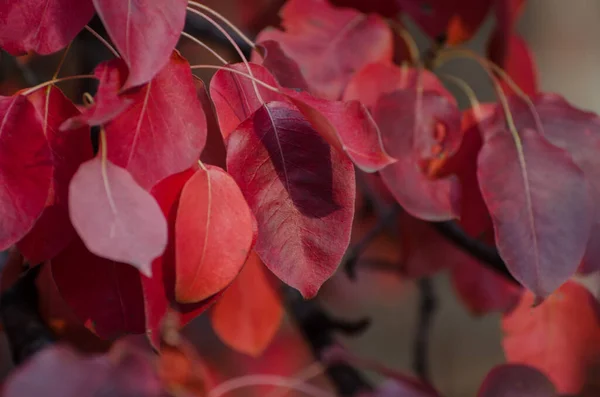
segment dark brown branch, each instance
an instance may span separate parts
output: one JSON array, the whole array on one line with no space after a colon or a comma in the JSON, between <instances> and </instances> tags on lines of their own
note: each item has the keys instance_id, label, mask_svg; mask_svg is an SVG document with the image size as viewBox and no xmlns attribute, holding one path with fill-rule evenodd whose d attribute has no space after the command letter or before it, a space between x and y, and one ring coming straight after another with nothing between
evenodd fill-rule
<instances>
[{"instance_id":1,"label":"dark brown branch","mask_svg":"<svg viewBox=\"0 0 600 397\"><path fill-rule=\"evenodd\" d=\"M293 288L285 287L284 292L289 312L293 317L304 337L310 346L317 359L321 359L322 353L327 351L331 347L336 345L334 331L352 335L363 332L369 324L367 318L354 323L333 318L322 309L316 301L306 300ZM370 391L374 389L358 370L345 363L332 363L326 367L326 373L340 396L357 396L362 393Z\"/></svg>"},{"instance_id":2,"label":"dark brown branch","mask_svg":"<svg viewBox=\"0 0 600 397\"><path fill-rule=\"evenodd\" d=\"M433 283L430 278L423 278L418 280L419 294L419 306L417 327L413 349L413 369L416 375L425 383L429 383L430 379L429 368L429 340L430 332L433 320L438 304Z\"/></svg>"}]
</instances>

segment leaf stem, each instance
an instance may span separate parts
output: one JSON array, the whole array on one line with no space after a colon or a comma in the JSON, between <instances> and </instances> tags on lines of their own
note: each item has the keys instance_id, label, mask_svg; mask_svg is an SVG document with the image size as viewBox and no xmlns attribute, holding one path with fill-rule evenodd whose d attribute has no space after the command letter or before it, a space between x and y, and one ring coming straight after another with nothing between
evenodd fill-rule
<instances>
[{"instance_id":1,"label":"leaf stem","mask_svg":"<svg viewBox=\"0 0 600 397\"><path fill-rule=\"evenodd\" d=\"M120 54L118 52L111 44L92 28L86 24L85 29L89 32L103 44L116 58L120 58Z\"/></svg>"},{"instance_id":2,"label":"leaf stem","mask_svg":"<svg viewBox=\"0 0 600 397\"><path fill-rule=\"evenodd\" d=\"M255 83L265 88L278 93L283 94L278 88L270 85L258 79L253 76L237 70L226 66L208 65L192 65L191 68L192 70L197 69L208 69L225 70L245 77L251 80Z\"/></svg>"},{"instance_id":3,"label":"leaf stem","mask_svg":"<svg viewBox=\"0 0 600 397\"><path fill-rule=\"evenodd\" d=\"M30 88L20 93L22 94L20 95L27 96L40 89L54 84L66 81L74 80L79 79L96 79L96 76L92 75L76 75L74 76L68 76L60 78L50 80Z\"/></svg>"},{"instance_id":4,"label":"leaf stem","mask_svg":"<svg viewBox=\"0 0 600 397\"><path fill-rule=\"evenodd\" d=\"M220 397L235 390L247 387L265 385L270 385L299 391L311 397L336 397L332 394L308 383L298 383L297 380L275 375L249 375L231 379L222 383L208 392L208 397Z\"/></svg>"},{"instance_id":5,"label":"leaf stem","mask_svg":"<svg viewBox=\"0 0 600 397\"><path fill-rule=\"evenodd\" d=\"M207 50L220 61L224 64L225 64L229 63L220 55L213 49L205 43L200 40L192 35L182 31L181 35L185 37L194 42L202 47Z\"/></svg>"}]
</instances>

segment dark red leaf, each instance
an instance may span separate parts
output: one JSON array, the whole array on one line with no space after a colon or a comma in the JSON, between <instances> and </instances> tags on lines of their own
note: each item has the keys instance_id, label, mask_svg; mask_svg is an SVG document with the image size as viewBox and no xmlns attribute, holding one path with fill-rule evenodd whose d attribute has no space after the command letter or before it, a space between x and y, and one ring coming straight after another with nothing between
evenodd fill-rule
<instances>
[{"instance_id":1,"label":"dark red leaf","mask_svg":"<svg viewBox=\"0 0 600 397\"><path fill-rule=\"evenodd\" d=\"M235 73L224 70L219 70L213 77L210 84L210 94L215 106L216 111L223 138L227 139L232 132L244 121L250 117L262 104L274 101L284 101L285 97L281 94L272 91L257 84L257 89L260 95L260 99L256 94L252 81L248 78ZM259 80L274 87L278 86L277 82L267 69L257 64L250 63L250 69L254 77ZM242 62L238 64L230 65L228 67L243 73L248 74L248 70Z\"/></svg>"},{"instance_id":2,"label":"dark red leaf","mask_svg":"<svg viewBox=\"0 0 600 397\"><path fill-rule=\"evenodd\" d=\"M497 247L508 268L515 278L539 297L544 298L566 281L576 270L582 260L590 234L594 211L589 187L584 174L573 161L569 153L551 144L543 135L543 125L537 126L531 113L517 113L514 118L518 136L514 136L504 124L503 114L499 109L493 119L483 130L484 142L478 158L478 178L484 200L492 216ZM510 109L521 109L516 98L511 98Z\"/></svg>"},{"instance_id":3,"label":"dark red leaf","mask_svg":"<svg viewBox=\"0 0 600 397\"><path fill-rule=\"evenodd\" d=\"M261 53L263 59L260 63L271 72L276 79L280 86L288 88L298 89L304 91L309 91L308 84L304 78L300 69L297 63L285 54L278 42L271 40L258 43L258 47L262 50Z\"/></svg>"},{"instance_id":4,"label":"dark red leaf","mask_svg":"<svg viewBox=\"0 0 600 397\"><path fill-rule=\"evenodd\" d=\"M197 96L195 83L188 62L174 51L169 62L151 82L124 95L128 99L134 103L106 126L108 159L117 165L127 169L144 189L148 190L163 178L186 169L198 160L206 142L206 120L202 106ZM108 67L119 68L119 61L113 61Z\"/></svg>"},{"instance_id":5,"label":"dark red leaf","mask_svg":"<svg viewBox=\"0 0 600 397\"><path fill-rule=\"evenodd\" d=\"M70 215L73 225L89 250L95 254L111 260L128 263L147 275L151 274L151 261L162 254L167 244L167 222L154 198L137 184L127 171L98 156L82 165L73 177L70 185L69 204Z\"/></svg>"},{"instance_id":6,"label":"dark red leaf","mask_svg":"<svg viewBox=\"0 0 600 397\"><path fill-rule=\"evenodd\" d=\"M431 0L425 1L403 0L396 0L404 12L408 13L423 30L429 35L434 38L444 35L447 37L447 44L459 44L471 38L476 33L492 6L493 0L462 0L450 2L446 0Z\"/></svg>"},{"instance_id":7,"label":"dark red leaf","mask_svg":"<svg viewBox=\"0 0 600 397\"><path fill-rule=\"evenodd\" d=\"M18 2L4 1L0 4L0 18L3 22L0 26L0 47L14 55L22 54L31 51L44 55L55 52L67 46L92 18L94 14L94 9L91 0L23 0Z\"/></svg>"},{"instance_id":8,"label":"dark red leaf","mask_svg":"<svg viewBox=\"0 0 600 397\"><path fill-rule=\"evenodd\" d=\"M183 29L185 20L187 0L139 0L134 2L118 0L93 0L94 6L108 33L129 68L129 75L122 89L125 90L148 82L154 78L167 64Z\"/></svg>"},{"instance_id":9,"label":"dark red leaf","mask_svg":"<svg viewBox=\"0 0 600 397\"><path fill-rule=\"evenodd\" d=\"M180 325L183 326L206 310L220 294L216 295L196 304L183 305L175 302L175 230L176 216L181 192L184 186L197 170L197 165L191 169L171 176L158 183L151 191L159 204L163 213L168 221L169 241L163 255L152 262L152 278L141 276L144 299L146 319L146 333L154 348L158 349L160 345L161 325L164 317L171 308L180 314Z\"/></svg>"},{"instance_id":10,"label":"dark red leaf","mask_svg":"<svg viewBox=\"0 0 600 397\"><path fill-rule=\"evenodd\" d=\"M529 365L542 371L554 384L560 394L577 394L585 383L588 367L596 362L600 352L600 321L598 315L598 303L592 294L584 287L571 281L569 281L537 307L532 307L535 297L530 293L526 293L515 310L503 318L502 323L505 334L503 345L506 357L508 362Z\"/></svg>"},{"instance_id":11,"label":"dark red leaf","mask_svg":"<svg viewBox=\"0 0 600 397\"><path fill-rule=\"evenodd\" d=\"M254 356L259 356L271 342L280 325L284 312L282 304L275 285L269 274L257 254L253 251L248 258L240 274L224 292L211 311L211 321L213 329L222 341L235 350Z\"/></svg>"},{"instance_id":12,"label":"dark red leaf","mask_svg":"<svg viewBox=\"0 0 600 397\"><path fill-rule=\"evenodd\" d=\"M556 397L557 394L553 384L543 373L532 367L526 365L504 364L493 368L488 374L482 384L478 392L477 397Z\"/></svg>"},{"instance_id":13,"label":"dark red leaf","mask_svg":"<svg viewBox=\"0 0 600 397\"><path fill-rule=\"evenodd\" d=\"M313 297L323 282L335 271L349 243L355 197L354 174L352 163L336 150L330 147L293 106L283 102L273 102L261 107L229 137L227 162L228 170L240 187L258 222L258 236L256 251L267 266L283 281L300 290L305 297Z\"/></svg>"},{"instance_id":14,"label":"dark red leaf","mask_svg":"<svg viewBox=\"0 0 600 397\"><path fill-rule=\"evenodd\" d=\"M176 300L181 303L195 303L208 298L228 286L241 270L249 254L254 236L252 214L239 188L231 177L223 170L218 167L207 165L199 169L186 183L181 193L178 209L175 229L176 253Z\"/></svg>"},{"instance_id":15,"label":"dark red leaf","mask_svg":"<svg viewBox=\"0 0 600 397\"><path fill-rule=\"evenodd\" d=\"M292 0L287 2L280 12L285 32L268 28L258 35L257 42L273 40L278 42L285 53L299 65L312 93L325 99L336 100L340 98L345 86L355 71L372 62L383 61L391 61L393 54L393 40L391 31L382 18L374 14L365 15L351 9L333 7L323 0Z\"/></svg>"},{"instance_id":16,"label":"dark red leaf","mask_svg":"<svg viewBox=\"0 0 600 397\"><path fill-rule=\"evenodd\" d=\"M124 264L101 258L89 252L80 240L76 239L63 251L51 261L52 274L61 295L77 316L94 332L102 338L113 339L127 333L144 333L144 305L139 273L132 267Z\"/></svg>"},{"instance_id":17,"label":"dark red leaf","mask_svg":"<svg viewBox=\"0 0 600 397\"><path fill-rule=\"evenodd\" d=\"M354 8L362 12L367 13L373 12L381 14L383 16L392 18L396 16L400 10L399 5L397 1L383 0L374 0L366 2L363 0L332 0L331 3L337 6L341 6Z\"/></svg>"},{"instance_id":18,"label":"dark red leaf","mask_svg":"<svg viewBox=\"0 0 600 397\"><path fill-rule=\"evenodd\" d=\"M45 90L39 90L30 95L29 99L35 107L41 120L45 120L45 132L52 155L54 168L52 186L52 190L46 207L34 227L18 244L20 250L28 260L34 263L39 263L51 258L67 246L76 234L70 222L68 210L68 192L71 179L81 164L93 157L89 128L85 127L69 131L59 131L62 122L80 113L75 106L57 87L53 86Z\"/></svg>"},{"instance_id":19,"label":"dark red leaf","mask_svg":"<svg viewBox=\"0 0 600 397\"><path fill-rule=\"evenodd\" d=\"M194 80L199 101L201 102L207 122L207 134L206 143L201 155L200 160L204 163L213 165L226 169L226 153L225 144L219 126L216 114L213 105L206 87L203 81L197 78L194 79Z\"/></svg>"},{"instance_id":20,"label":"dark red leaf","mask_svg":"<svg viewBox=\"0 0 600 397\"><path fill-rule=\"evenodd\" d=\"M0 127L0 251L5 249L19 240L31 229L44 208L48 198L53 173L52 156L44 133L43 122L39 117L34 106L22 95L12 97L0 97L0 113L2 120Z\"/></svg>"}]
</instances>

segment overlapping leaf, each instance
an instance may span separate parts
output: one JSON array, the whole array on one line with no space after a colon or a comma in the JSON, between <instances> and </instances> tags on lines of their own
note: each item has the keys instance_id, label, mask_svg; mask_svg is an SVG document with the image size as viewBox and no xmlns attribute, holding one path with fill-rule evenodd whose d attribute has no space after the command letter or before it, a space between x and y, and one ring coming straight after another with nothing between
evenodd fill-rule
<instances>
[{"instance_id":1,"label":"overlapping leaf","mask_svg":"<svg viewBox=\"0 0 600 397\"><path fill-rule=\"evenodd\" d=\"M79 114L78 110L68 98L56 87L52 86L44 90L39 90L30 95L29 99L36 109L40 119L44 120L43 125L52 156L53 168L52 190L46 207L32 229L18 244L20 250L31 263L39 263L50 259L67 246L76 234L70 222L68 210L68 190L71 179L80 165L93 157L89 128L84 127L68 131L59 131L59 127L66 120Z\"/></svg>"},{"instance_id":2,"label":"overlapping leaf","mask_svg":"<svg viewBox=\"0 0 600 397\"><path fill-rule=\"evenodd\" d=\"M124 169L99 156L81 165L71 181L69 193L69 210L72 223L88 249L96 255L115 261L128 263L147 275L151 274L151 261L162 254L167 244L167 222L154 198L134 181L133 177Z\"/></svg>"},{"instance_id":3,"label":"overlapping leaf","mask_svg":"<svg viewBox=\"0 0 600 397\"><path fill-rule=\"evenodd\" d=\"M348 245L354 207L354 174L352 163L323 139L292 105L282 102L272 102L263 106L233 132L228 139L227 168L241 189L258 222L258 236L256 251L264 262L280 279L299 290L307 297L314 296L323 282L332 275L339 263Z\"/></svg>"},{"instance_id":4,"label":"overlapping leaf","mask_svg":"<svg viewBox=\"0 0 600 397\"><path fill-rule=\"evenodd\" d=\"M372 173L395 161L383 149L380 132L365 107L357 101L330 101L314 97L306 92L299 92L293 89L280 88L280 94L259 88L260 98L257 96L251 81L227 71L218 71L211 83L211 93L215 102L223 136L227 137L241 122L245 120L263 104L272 101L288 101L297 106L304 116L329 143L347 154L359 168ZM264 67L252 64L252 69L255 76L268 84L278 86L273 77ZM237 64L232 67L241 71L246 70L243 64ZM287 70L287 79L299 80L292 76L293 70Z\"/></svg>"},{"instance_id":5,"label":"overlapping leaf","mask_svg":"<svg viewBox=\"0 0 600 397\"><path fill-rule=\"evenodd\" d=\"M168 63L151 82L124 95L133 104L106 125L108 159L117 165L127 169L141 186L147 190L163 178L188 168L199 158L206 141L206 120L201 103L197 98L194 80L188 62L174 51ZM114 69L123 70L117 59L104 67L114 70L105 72L111 76L115 73ZM116 86L112 82L109 88Z\"/></svg>"},{"instance_id":6,"label":"overlapping leaf","mask_svg":"<svg viewBox=\"0 0 600 397\"><path fill-rule=\"evenodd\" d=\"M326 99L335 100L340 98L345 86L354 72L371 62L390 61L393 55L393 41L391 32L382 18L374 14L365 15L351 9L334 7L322 0L292 0L287 2L280 12L285 32L268 28L258 35L257 42L271 40L278 41L285 53L297 63L310 87L310 91L317 96Z\"/></svg>"},{"instance_id":7,"label":"overlapping leaf","mask_svg":"<svg viewBox=\"0 0 600 397\"><path fill-rule=\"evenodd\" d=\"M570 281L565 284L538 307L532 308L534 297L531 293L525 294L515 310L503 318L502 323L505 334L503 345L507 360L511 363L530 365L542 371L552 381L560 394L578 394L586 380L588 366L594 363L600 354L600 320L598 316L598 304L592 294L579 284Z\"/></svg>"},{"instance_id":8,"label":"overlapping leaf","mask_svg":"<svg viewBox=\"0 0 600 397\"><path fill-rule=\"evenodd\" d=\"M488 373L479 390L477 396L480 397L556 397L557 394L553 384L542 372L532 367L525 365L506 364L495 367Z\"/></svg>"},{"instance_id":9,"label":"overlapping leaf","mask_svg":"<svg viewBox=\"0 0 600 397\"><path fill-rule=\"evenodd\" d=\"M181 327L203 312L221 295L218 294L198 303L185 305L176 302L175 295L176 264L175 259L175 224L181 191L188 180L193 176L197 169L197 165L192 168L183 172L170 176L159 183L152 189L152 193L159 204L164 215L168 221L169 240L163 255L153 261L152 266L152 277L141 276L141 280L144 298L146 334L156 350L160 347L161 329L162 321L169 310L175 310L180 316L179 322Z\"/></svg>"},{"instance_id":10,"label":"overlapping leaf","mask_svg":"<svg viewBox=\"0 0 600 397\"><path fill-rule=\"evenodd\" d=\"M21 0L17 2L5 1L0 4L0 18L3 22L0 26L0 47L13 55L21 54L31 51L41 54L49 54L57 51L67 46L92 18L94 14L94 8L91 0Z\"/></svg>"},{"instance_id":11,"label":"overlapping leaf","mask_svg":"<svg viewBox=\"0 0 600 397\"><path fill-rule=\"evenodd\" d=\"M22 95L12 97L0 97L0 113L2 120L0 127L0 251L5 249L19 240L33 227L36 220L43 211L48 198L53 174L52 157L44 132L43 122L38 115L34 106Z\"/></svg>"},{"instance_id":12,"label":"overlapping leaf","mask_svg":"<svg viewBox=\"0 0 600 397\"><path fill-rule=\"evenodd\" d=\"M113 339L127 333L144 333L144 310L142 292L139 273L132 267L124 264L101 258L89 252L80 240L76 239L70 245L51 261L53 279L62 297L85 325L102 338Z\"/></svg>"},{"instance_id":13,"label":"overlapping leaf","mask_svg":"<svg viewBox=\"0 0 600 397\"><path fill-rule=\"evenodd\" d=\"M533 56L527 44L523 38L516 34L512 34L507 37L503 37L501 30L495 30L490 38L488 45L488 57L502 68L519 88L526 94L532 96L539 92L538 86L537 69ZM505 91L509 93L515 91L502 79L500 79L501 85Z\"/></svg>"},{"instance_id":14,"label":"overlapping leaf","mask_svg":"<svg viewBox=\"0 0 600 397\"><path fill-rule=\"evenodd\" d=\"M182 303L195 303L208 298L228 286L241 270L249 254L254 237L252 214L240 190L233 179L224 171L218 167L207 165L201 168L186 183L182 191L179 203L175 230L176 248L176 300Z\"/></svg>"},{"instance_id":15,"label":"overlapping leaf","mask_svg":"<svg viewBox=\"0 0 600 397\"><path fill-rule=\"evenodd\" d=\"M187 2L186 0L143 0L133 1L111 0L93 0L95 8L107 31L129 68L129 74L124 85L123 90L149 82L168 64L169 58L177 43L184 26Z\"/></svg>"},{"instance_id":16,"label":"overlapping leaf","mask_svg":"<svg viewBox=\"0 0 600 397\"><path fill-rule=\"evenodd\" d=\"M254 356L259 356L270 343L279 327L283 316L283 307L274 284L257 254L252 252L239 275L235 280L224 292L211 311L211 319L212 327L223 342L238 351Z\"/></svg>"},{"instance_id":17,"label":"overlapping leaf","mask_svg":"<svg viewBox=\"0 0 600 397\"><path fill-rule=\"evenodd\" d=\"M502 119L493 120L483 129L484 143L478 158L478 178L484 200L492 216L497 247L508 268L517 280L541 298L546 297L568 279L576 270L584 255L594 219L594 210L587 181L583 172L573 161L569 153L551 144L542 134L545 129L537 123L531 113L520 113L515 121L518 136L514 137L503 122L504 113L498 112L495 117ZM518 99L512 98L510 108L518 109Z\"/></svg>"},{"instance_id":18,"label":"overlapping leaf","mask_svg":"<svg viewBox=\"0 0 600 397\"><path fill-rule=\"evenodd\" d=\"M600 158L598 154L600 147L600 119L596 114L576 109L563 98L557 95L541 94L533 98L535 107L542 127L542 134L553 144L568 151L574 161L583 171L591 187L593 201L597 204L600 197ZM590 238L588 242L584 259L582 265L584 270L600 269L600 214L596 212ZM531 109L520 101L512 101L511 108L517 126L525 126L531 122Z\"/></svg>"}]
</instances>

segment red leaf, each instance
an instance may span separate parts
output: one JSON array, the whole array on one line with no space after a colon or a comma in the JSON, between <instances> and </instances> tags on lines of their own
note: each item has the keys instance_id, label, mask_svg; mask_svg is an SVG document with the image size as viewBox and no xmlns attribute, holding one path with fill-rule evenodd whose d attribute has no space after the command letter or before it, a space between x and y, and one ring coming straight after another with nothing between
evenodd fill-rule
<instances>
[{"instance_id":1,"label":"red leaf","mask_svg":"<svg viewBox=\"0 0 600 397\"><path fill-rule=\"evenodd\" d=\"M327 144L293 106L282 102L273 102L261 107L229 137L227 162L228 170L240 187L258 222L258 236L256 251L267 266L283 281L300 290L305 297L313 297L323 282L335 271L349 243L355 198L354 171L351 163Z\"/></svg>"},{"instance_id":2,"label":"red leaf","mask_svg":"<svg viewBox=\"0 0 600 397\"><path fill-rule=\"evenodd\" d=\"M598 304L594 297L582 286L569 281L539 306L532 308L534 297L532 293L526 293L515 310L503 318L502 323L505 334L503 345L507 359L511 363L518 363L532 366L541 370L556 386L560 394L577 394L581 389L585 381L587 367L600 355L600 322L598 316Z\"/></svg>"},{"instance_id":3,"label":"red leaf","mask_svg":"<svg viewBox=\"0 0 600 397\"><path fill-rule=\"evenodd\" d=\"M141 276L144 299L146 319L146 333L154 348L158 349L160 345L161 325L166 313L171 309L176 310L180 315L180 325L183 326L206 310L219 296L219 294L196 304L184 305L178 304L175 300L175 224L180 195L185 184L195 173L197 166L193 168L171 176L158 183L151 191L159 204L163 213L168 220L169 241L162 256L154 260L152 264L152 278Z\"/></svg>"},{"instance_id":4,"label":"red leaf","mask_svg":"<svg viewBox=\"0 0 600 397\"><path fill-rule=\"evenodd\" d=\"M457 108L441 96L432 92L425 92L420 100L413 91L404 90L383 95L379 100L374 110L374 117L382 133L384 144L392 156L401 160L383 169L380 173L384 182L399 203L413 216L430 221L440 221L454 218L458 213L458 186L455 179L432 180L423 171L422 166L430 159L444 158L455 151L460 140L460 114Z\"/></svg>"},{"instance_id":5,"label":"red leaf","mask_svg":"<svg viewBox=\"0 0 600 397\"><path fill-rule=\"evenodd\" d=\"M493 0L464 0L448 2L447 0L430 0L426 2L410 0L396 0L404 12L408 13L423 30L430 36L435 38L441 35L446 35L448 44L459 44L471 38L477 31L491 8Z\"/></svg>"},{"instance_id":6,"label":"red leaf","mask_svg":"<svg viewBox=\"0 0 600 397\"><path fill-rule=\"evenodd\" d=\"M598 154L600 147L600 118L595 114L577 109L570 104L563 98L557 95L543 94L533 98L535 107L543 128L542 133L552 144L568 151L574 161L583 171L591 187L592 196L595 203L600 199L600 158ZM588 242L582 265L584 270L591 271L600 268L600 214L596 214L594 221L591 237ZM531 117L529 108L522 103L516 103L511 108L517 123L521 120L526 120Z\"/></svg>"},{"instance_id":7,"label":"red leaf","mask_svg":"<svg viewBox=\"0 0 600 397\"><path fill-rule=\"evenodd\" d=\"M89 128L81 128L70 131L59 131L60 125L66 120L80 113L75 106L57 87L53 86L45 90L39 90L30 95L29 99L36 109L40 119L45 121L45 132L52 154L54 169L51 193L46 207L34 227L18 244L20 250L28 260L34 263L39 263L52 258L70 243L75 234L69 218L68 209L68 190L71 179L81 164L93 157Z\"/></svg>"},{"instance_id":8,"label":"red leaf","mask_svg":"<svg viewBox=\"0 0 600 397\"><path fill-rule=\"evenodd\" d=\"M199 101L201 102L207 121L207 134L206 143L201 155L200 160L204 163L214 165L226 169L226 153L225 144L219 126L216 114L214 110L213 105L206 87L203 81L197 78L194 79L194 80Z\"/></svg>"},{"instance_id":9,"label":"red leaf","mask_svg":"<svg viewBox=\"0 0 600 397\"><path fill-rule=\"evenodd\" d=\"M80 127L84 125L97 126L105 124L114 119L132 104L132 100L119 95L119 92L124 83L128 73L126 64L120 59L116 59L111 61L103 62L95 68L94 74L99 81L98 89L94 98L94 103L83 110L81 114L66 121L60 126L60 130L67 130Z\"/></svg>"},{"instance_id":10,"label":"red leaf","mask_svg":"<svg viewBox=\"0 0 600 397\"><path fill-rule=\"evenodd\" d=\"M382 18L374 14L365 15L351 9L332 7L327 2L318 0L289 0L279 12L285 32L268 28L258 35L257 42L273 40L278 42L285 53L299 65L312 93L319 97L332 100L340 99L345 86L355 72L368 63L380 61L391 61L393 54L393 39L391 31Z\"/></svg>"},{"instance_id":11,"label":"red leaf","mask_svg":"<svg viewBox=\"0 0 600 397\"><path fill-rule=\"evenodd\" d=\"M109 355L97 355L86 357L79 354L65 346L56 345L44 350L30 360L10 376L4 388L3 397L35 397L39 396L56 397L92 397L102 395L108 395L116 397L157 397L162 396L162 389L159 379L153 366L152 356L131 346L127 346ZM69 374L68 378L63 376Z\"/></svg>"},{"instance_id":12,"label":"red leaf","mask_svg":"<svg viewBox=\"0 0 600 397\"><path fill-rule=\"evenodd\" d=\"M127 171L106 160L97 157L82 164L70 183L69 205L70 215L73 225L89 250L95 254L104 258L130 264L146 275L151 275L151 261L163 253L167 243L167 226L165 218L153 197L138 185Z\"/></svg>"},{"instance_id":13,"label":"red leaf","mask_svg":"<svg viewBox=\"0 0 600 397\"><path fill-rule=\"evenodd\" d=\"M400 10L399 5L397 1L383 0L373 0L366 2L363 0L331 0L331 3L338 6L342 6L354 8L364 13L368 13L373 12L378 13L385 17L389 17L392 18L396 17Z\"/></svg>"},{"instance_id":14,"label":"red leaf","mask_svg":"<svg viewBox=\"0 0 600 397\"><path fill-rule=\"evenodd\" d=\"M458 297L470 312L477 316L495 312L505 313L514 308L523 290L515 283L508 280L502 275L471 258L467 257L464 261L455 263L451 268L451 280Z\"/></svg>"},{"instance_id":15,"label":"red leaf","mask_svg":"<svg viewBox=\"0 0 600 397\"><path fill-rule=\"evenodd\" d=\"M270 40L258 43L258 47L262 50L261 53L263 59L260 63L272 73L275 77L280 86L308 91L308 84L304 78L300 69L297 63L285 54L278 42Z\"/></svg>"},{"instance_id":16,"label":"red leaf","mask_svg":"<svg viewBox=\"0 0 600 397\"><path fill-rule=\"evenodd\" d=\"M44 128L34 106L22 95L12 97L0 97L0 115L2 119L0 126L0 250L4 250L24 236L32 227L44 208L49 194L53 170L50 150L44 134Z\"/></svg>"},{"instance_id":17,"label":"red leaf","mask_svg":"<svg viewBox=\"0 0 600 397\"><path fill-rule=\"evenodd\" d=\"M525 365L504 364L497 366L490 371L483 382L477 394L478 397L556 397L557 395L554 386L546 376L535 368Z\"/></svg>"},{"instance_id":18,"label":"red leaf","mask_svg":"<svg viewBox=\"0 0 600 397\"><path fill-rule=\"evenodd\" d=\"M77 316L94 332L99 336L106 339L113 339L127 333L144 333L144 311L141 286L139 273L130 266L95 256L87 250L81 241L77 239L51 261L52 274L61 295Z\"/></svg>"},{"instance_id":19,"label":"red leaf","mask_svg":"<svg viewBox=\"0 0 600 397\"><path fill-rule=\"evenodd\" d=\"M231 177L223 170L217 167L207 165L193 175L185 185L182 191L179 204L175 229L176 237L176 300L182 303L194 303L205 299L220 291L230 284L240 271L249 254L254 236L252 214L239 188Z\"/></svg>"},{"instance_id":20,"label":"red leaf","mask_svg":"<svg viewBox=\"0 0 600 397\"><path fill-rule=\"evenodd\" d=\"M257 254L253 250L248 258L240 274L235 280L224 292L222 296L216 303L211 312L211 321L213 329L222 341L235 350L255 357L261 355L272 340L280 325L284 312L278 293L263 264Z\"/></svg>"},{"instance_id":21,"label":"red leaf","mask_svg":"<svg viewBox=\"0 0 600 397\"><path fill-rule=\"evenodd\" d=\"M570 155L547 141L531 118L519 113L519 119L515 119L518 137L513 137L510 131L505 127L502 112L496 112L496 121L483 128L484 142L478 158L478 178L484 200L491 214L494 226L497 247L508 268L515 278L539 297L546 297L568 279L576 270L583 257L590 234L594 212L588 185L584 174L573 162ZM511 109L518 108L513 97Z\"/></svg>"},{"instance_id":22,"label":"red leaf","mask_svg":"<svg viewBox=\"0 0 600 397\"><path fill-rule=\"evenodd\" d=\"M251 83L247 78L238 76L231 72L225 71L218 71L211 83L211 93L215 102L223 135L226 139L236 127L264 104L273 101L288 101L294 104L319 133L332 145L344 152L362 169L369 172L373 172L395 161L386 154L382 146L380 133L367 110L357 101L342 102L325 100L314 97L307 93L294 90L281 88L282 95L266 89L259 90L262 99L257 97ZM275 80L264 67L252 64L254 76L271 85L278 86ZM244 70L244 64L232 65L237 70Z\"/></svg>"},{"instance_id":23,"label":"red leaf","mask_svg":"<svg viewBox=\"0 0 600 397\"><path fill-rule=\"evenodd\" d=\"M91 0L21 0L16 2L10 1L5 1L0 4L0 18L3 22L0 26L0 47L14 55L22 54L31 51L44 55L55 52L67 46L92 18L94 14L94 9Z\"/></svg>"},{"instance_id":24,"label":"red leaf","mask_svg":"<svg viewBox=\"0 0 600 397\"><path fill-rule=\"evenodd\" d=\"M173 52L170 61L151 82L124 95L128 99L134 103L106 126L108 159L117 165L127 169L144 189L148 190L163 178L186 169L198 160L206 141L206 121L201 102L198 100L194 80L188 64L177 52ZM108 67L118 68L118 61L113 61Z\"/></svg>"},{"instance_id":25,"label":"red leaf","mask_svg":"<svg viewBox=\"0 0 600 397\"><path fill-rule=\"evenodd\" d=\"M369 63L353 75L346 88L343 96L344 100L358 100L371 110L375 107L380 97L385 94L404 89L416 90L418 85L425 91L434 91L447 98L450 102L455 103L454 97L449 93L436 75L427 70L420 70L415 68L399 67L391 63L385 62Z\"/></svg>"},{"instance_id":26,"label":"red leaf","mask_svg":"<svg viewBox=\"0 0 600 397\"><path fill-rule=\"evenodd\" d=\"M148 82L153 79L168 62L183 29L185 20L187 0L140 0L136 1L108 0L93 0L94 6L108 33L129 68L129 75L122 89L125 90Z\"/></svg>"},{"instance_id":27,"label":"red leaf","mask_svg":"<svg viewBox=\"0 0 600 397\"><path fill-rule=\"evenodd\" d=\"M218 70L212 78L210 85L210 94L215 106L216 111L223 138L227 139L235 129L265 103L276 101L285 101L285 96L267 89L257 84L257 88L262 100L256 95L252 81L248 78L235 73L224 70ZM277 87L278 85L275 79L266 68L254 63L250 63L250 69L255 78L267 84ZM248 74L248 70L242 62L237 64L229 65L228 67L246 74Z\"/></svg>"},{"instance_id":28,"label":"red leaf","mask_svg":"<svg viewBox=\"0 0 600 397\"><path fill-rule=\"evenodd\" d=\"M537 68L532 54L525 40L516 34L512 34L507 37L503 37L501 30L495 30L491 35L487 50L489 59L500 66L526 95L532 96L538 93ZM506 84L501 77L500 81L502 87L506 93L514 93L510 85Z\"/></svg>"}]
</instances>

